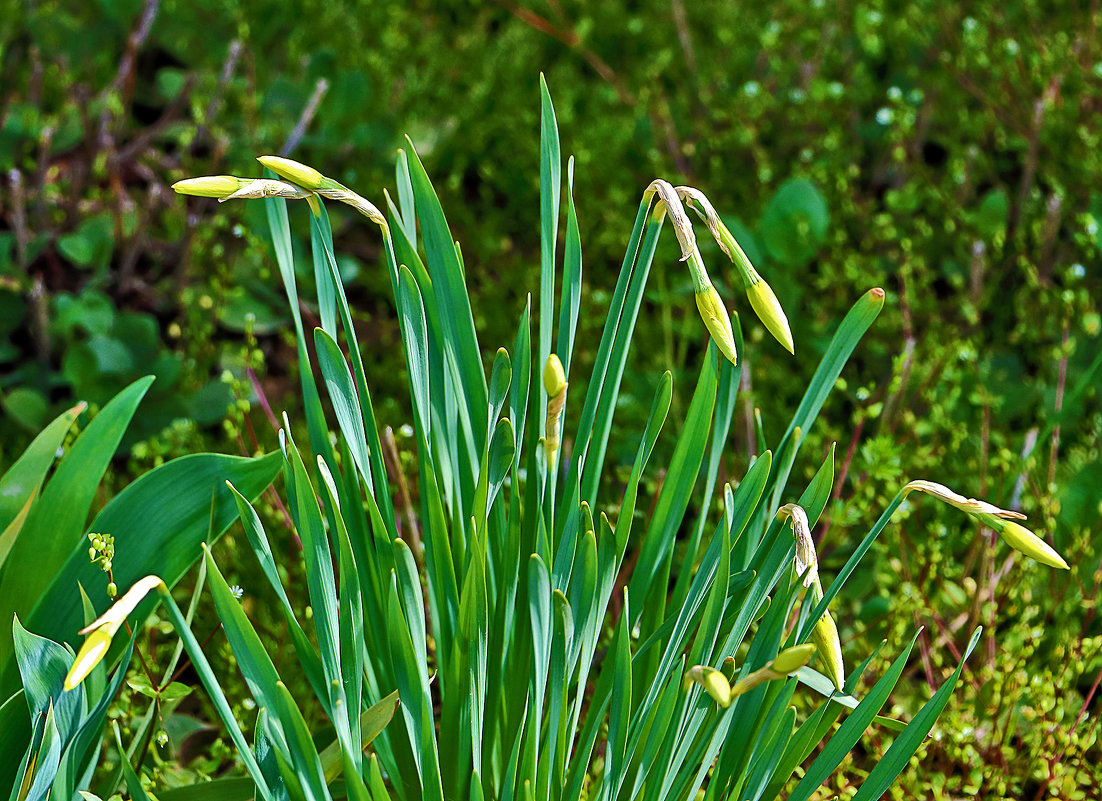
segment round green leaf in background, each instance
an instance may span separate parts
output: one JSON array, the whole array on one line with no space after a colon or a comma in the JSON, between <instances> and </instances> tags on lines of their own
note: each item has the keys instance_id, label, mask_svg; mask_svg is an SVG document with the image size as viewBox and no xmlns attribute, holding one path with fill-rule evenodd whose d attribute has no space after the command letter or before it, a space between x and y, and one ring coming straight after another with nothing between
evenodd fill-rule
<instances>
[{"instance_id":1,"label":"round green leaf in background","mask_svg":"<svg viewBox=\"0 0 1102 801\"><path fill-rule=\"evenodd\" d=\"M826 239L830 218L824 197L812 182L804 178L794 178L785 182L773 196L763 214L759 228L761 242L770 256L785 265L801 266L810 261Z\"/></svg>"}]
</instances>

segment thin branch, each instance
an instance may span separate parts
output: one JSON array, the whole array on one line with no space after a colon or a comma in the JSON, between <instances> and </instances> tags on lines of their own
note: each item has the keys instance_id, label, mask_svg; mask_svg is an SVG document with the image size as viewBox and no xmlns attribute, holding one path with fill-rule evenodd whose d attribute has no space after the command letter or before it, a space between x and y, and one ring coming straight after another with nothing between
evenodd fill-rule
<instances>
[{"instance_id":1,"label":"thin branch","mask_svg":"<svg viewBox=\"0 0 1102 801\"><path fill-rule=\"evenodd\" d=\"M316 84L312 95L305 107L299 119L287 140L279 152L279 156L288 157L298 145L305 134L307 128L316 114L321 102L329 87L327 79L319 79Z\"/></svg>"}]
</instances>

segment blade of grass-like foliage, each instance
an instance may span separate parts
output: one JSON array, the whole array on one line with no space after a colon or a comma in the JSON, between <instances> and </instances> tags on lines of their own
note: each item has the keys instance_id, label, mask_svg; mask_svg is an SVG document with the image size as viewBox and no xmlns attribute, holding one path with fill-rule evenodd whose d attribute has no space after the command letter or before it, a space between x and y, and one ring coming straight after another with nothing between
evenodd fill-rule
<instances>
[{"instance_id":1,"label":"blade of grass-like foliage","mask_svg":"<svg viewBox=\"0 0 1102 801\"><path fill-rule=\"evenodd\" d=\"M396 182L400 213L395 219L399 221L403 232L416 252L417 246L416 208L413 188L411 182L407 153L402 149L398 149L396 164Z\"/></svg>"},{"instance_id":2,"label":"blade of grass-like foliage","mask_svg":"<svg viewBox=\"0 0 1102 801\"><path fill-rule=\"evenodd\" d=\"M405 349L411 392L422 431L427 443L432 435L431 428L429 371L426 317L421 294L410 270L402 266L400 273L398 299L399 315Z\"/></svg>"},{"instance_id":3,"label":"blade of grass-like foliage","mask_svg":"<svg viewBox=\"0 0 1102 801\"><path fill-rule=\"evenodd\" d=\"M331 251L332 234L329 218L324 205L319 200L314 222L311 228L311 248L319 313L323 329L335 337L337 330L337 308L336 287L330 278L328 261L326 251Z\"/></svg>"},{"instance_id":4,"label":"blade of grass-like foliage","mask_svg":"<svg viewBox=\"0 0 1102 801\"><path fill-rule=\"evenodd\" d=\"M122 742L120 729L117 722L112 722L115 742L118 750L123 776L132 801L152 801L142 785L127 756L127 752Z\"/></svg>"},{"instance_id":5,"label":"blade of grass-like foliage","mask_svg":"<svg viewBox=\"0 0 1102 801\"><path fill-rule=\"evenodd\" d=\"M892 744L884 755L874 767L854 797L854 801L875 801L884 795L895 779L905 768L939 717L956 685L965 663L977 644L983 629L979 626L973 634L959 664L950 677L935 693Z\"/></svg>"},{"instance_id":6,"label":"blade of grass-like foliage","mask_svg":"<svg viewBox=\"0 0 1102 801\"><path fill-rule=\"evenodd\" d=\"M275 702L269 722L279 721L279 727L286 739L289 761L304 792L306 801L330 801L331 797L325 782L319 756L304 718L286 686L283 682L277 682Z\"/></svg>"},{"instance_id":7,"label":"blade of grass-like foliage","mask_svg":"<svg viewBox=\"0 0 1102 801\"><path fill-rule=\"evenodd\" d=\"M637 258L633 258L628 273L630 280L622 308L617 315L617 324L613 329L610 353L604 366L595 365L590 381L600 391L591 420L592 430L586 430L586 409L579 427L576 447L580 449L579 460L585 460L581 484L581 498L593 505L602 469L623 373L644 291L662 225L660 221L649 224ZM587 409L590 403L587 395ZM645 599L638 599L641 605Z\"/></svg>"},{"instance_id":8,"label":"blade of grass-like foliage","mask_svg":"<svg viewBox=\"0 0 1102 801\"><path fill-rule=\"evenodd\" d=\"M55 640L54 631L41 628L33 616L32 610L63 566L69 553L76 547L82 547L87 558L87 544L80 542L89 511L101 478L116 450L132 417L154 378L149 376L134 382L112 399L82 432L63 459L30 511L19 536L14 542L0 574L0 621L10 621L14 613L24 617L35 631ZM0 694L14 690L14 671L11 659L11 629L6 623L0 626L0 667L4 668ZM78 607L74 583L67 588Z\"/></svg>"},{"instance_id":9,"label":"blade of grass-like foliage","mask_svg":"<svg viewBox=\"0 0 1102 801\"><path fill-rule=\"evenodd\" d=\"M62 413L39 433L23 453L0 478L0 529L6 529L40 487L47 472L57 458L57 451L75 420L88 406L82 402ZM4 556L0 553L0 566Z\"/></svg>"},{"instance_id":10,"label":"blade of grass-like foliage","mask_svg":"<svg viewBox=\"0 0 1102 801\"><path fill-rule=\"evenodd\" d=\"M614 662L606 668L615 675L611 692L605 769L602 796L607 799L617 798L623 783L630 758L627 749L631 711L632 681L630 638L629 590L625 590L622 610L615 638L611 647Z\"/></svg>"},{"instance_id":11,"label":"blade of grass-like foliage","mask_svg":"<svg viewBox=\"0 0 1102 801\"><path fill-rule=\"evenodd\" d=\"M111 500L94 519L88 530L113 534L117 557L112 572L119 587L129 586L153 571L172 587L201 555L200 542L216 540L237 517L237 507L225 480L232 481L244 497L255 498L270 484L279 469L280 453L253 458L208 454L187 455L166 463L135 480ZM28 625L42 635L58 641L73 643L84 619L77 584L88 590L90 596L106 606L106 575L94 564L89 564L86 541L78 542L29 616ZM150 607L144 603L135 614L140 623Z\"/></svg>"},{"instance_id":12,"label":"blade of grass-like foliage","mask_svg":"<svg viewBox=\"0 0 1102 801\"><path fill-rule=\"evenodd\" d=\"M254 784L250 779L238 777L227 777L185 786L158 790L157 796L160 801L246 801L253 796Z\"/></svg>"},{"instance_id":13,"label":"blade of grass-like foliage","mask_svg":"<svg viewBox=\"0 0 1102 801\"><path fill-rule=\"evenodd\" d=\"M845 720L806 772L789 797L789 801L806 801L834 771L867 729L886 702L900 677L919 634L920 629L886 672L869 691L859 705Z\"/></svg>"},{"instance_id":14,"label":"blade of grass-like foliage","mask_svg":"<svg viewBox=\"0 0 1102 801\"><path fill-rule=\"evenodd\" d=\"M639 557L629 585L630 594L641 606L639 614L662 616L667 585L660 579L668 573L668 560L672 555L674 538L689 504L692 491L698 477L711 424L718 379L718 350L710 343L682 430L660 491L658 500L639 551ZM652 598L651 587L658 587L659 591Z\"/></svg>"},{"instance_id":15,"label":"blade of grass-like foliage","mask_svg":"<svg viewBox=\"0 0 1102 801\"><path fill-rule=\"evenodd\" d=\"M326 426L306 344L294 265L294 259L287 210L287 201L281 198L266 198L264 202L278 267L287 297L295 330L302 392L302 401L306 418L311 449L316 453L326 453L329 449ZM265 177L273 178L275 173L265 169Z\"/></svg>"},{"instance_id":16,"label":"blade of grass-like foliage","mask_svg":"<svg viewBox=\"0 0 1102 801\"><path fill-rule=\"evenodd\" d=\"M208 547L204 547L203 551L210 581L210 589L217 613L234 656L234 660L258 706L274 710L277 702L277 687L280 677L253 625L222 575ZM276 719L277 728L282 721Z\"/></svg>"},{"instance_id":17,"label":"blade of grass-like foliage","mask_svg":"<svg viewBox=\"0 0 1102 801\"><path fill-rule=\"evenodd\" d=\"M282 584L266 533L258 516L251 504L228 480L226 483L235 499L240 519L250 544L263 572L279 599L284 618L290 632L300 666L319 700L327 698L327 690L320 662L314 649L298 621Z\"/></svg>"},{"instance_id":18,"label":"blade of grass-like foliage","mask_svg":"<svg viewBox=\"0 0 1102 801\"><path fill-rule=\"evenodd\" d=\"M285 475L292 490L291 496L294 500L292 512L302 542L308 589L323 670L330 688L343 686L340 668L338 606L332 555L318 503L303 461L290 433L290 427L286 419L280 436L287 463ZM330 696L323 701L328 713L337 721L334 699Z\"/></svg>"},{"instance_id":19,"label":"blade of grass-like foliage","mask_svg":"<svg viewBox=\"0 0 1102 801\"><path fill-rule=\"evenodd\" d=\"M699 509L706 511L711 503L721 459L725 451L742 371L742 363L734 365L724 358L719 366L719 371L715 418L708 453L708 462L704 472L705 484L703 497ZM677 608L683 603L693 574L692 567L696 558L707 522L707 514L702 513L685 550L685 554L670 601L670 607ZM736 312L732 317L732 325L737 352L743 352L743 338L739 317Z\"/></svg>"},{"instance_id":20,"label":"blade of grass-like foliage","mask_svg":"<svg viewBox=\"0 0 1102 801\"><path fill-rule=\"evenodd\" d=\"M563 278L559 320L557 352L563 365L565 376L569 380L570 371L581 298L582 264L582 256L580 232L573 194L574 184L574 156L568 159L567 172L567 221L565 245L563 261Z\"/></svg>"},{"instance_id":21,"label":"blade of grass-like foliage","mask_svg":"<svg viewBox=\"0 0 1102 801\"><path fill-rule=\"evenodd\" d=\"M360 714L361 748L365 749L382 733L393 718L399 702L397 689ZM319 754L326 780L330 783L340 776L342 770L341 755L341 747L339 741L334 741Z\"/></svg>"},{"instance_id":22,"label":"blade of grass-like foliage","mask_svg":"<svg viewBox=\"0 0 1102 801\"><path fill-rule=\"evenodd\" d=\"M38 490L35 486L23 506L10 521L7 526L0 535L0 571L3 565L16 539L22 530L30 511L37 497Z\"/></svg>"},{"instance_id":23,"label":"blade of grass-like foliage","mask_svg":"<svg viewBox=\"0 0 1102 801\"><path fill-rule=\"evenodd\" d=\"M351 452L357 469L369 492L373 494L375 490L370 464L369 449L351 372L336 342L330 334L320 328L314 330L314 339L320 367L326 386L342 435Z\"/></svg>"},{"instance_id":24,"label":"blade of grass-like foliage","mask_svg":"<svg viewBox=\"0 0 1102 801\"><path fill-rule=\"evenodd\" d=\"M561 155L557 122L552 101L542 72L540 78L541 108L540 161L540 228L541 256L539 317L538 364L541 369L550 354L554 320L555 261L561 186ZM542 422L546 412L547 393L540 381L538 416Z\"/></svg>"},{"instance_id":25,"label":"blade of grass-like foliage","mask_svg":"<svg viewBox=\"0 0 1102 801\"><path fill-rule=\"evenodd\" d=\"M541 734L542 713L548 678L553 632L552 607L552 588L550 575L542 559L536 554L531 554L528 564L528 603L533 646L532 687L532 696L537 713L531 720L531 730L526 733L526 747L529 751L533 765L533 775L539 768L537 755Z\"/></svg>"},{"instance_id":26,"label":"blade of grass-like foliage","mask_svg":"<svg viewBox=\"0 0 1102 801\"><path fill-rule=\"evenodd\" d=\"M409 163L411 177L429 269L446 344L455 360L464 398L476 438L474 445L478 448L485 442L486 433L480 421L486 402L486 384L469 299L451 234L438 198L418 156L410 143L413 156Z\"/></svg>"},{"instance_id":27,"label":"blade of grass-like foliage","mask_svg":"<svg viewBox=\"0 0 1102 801\"><path fill-rule=\"evenodd\" d=\"M825 353L777 450L776 467L790 463L802 440L794 435L797 428L806 433L810 429L842 370L856 346L883 308L885 294L883 289L875 288L865 293L854 305L840 324ZM778 487L783 487L787 480L787 471L771 476Z\"/></svg>"}]
</instances>

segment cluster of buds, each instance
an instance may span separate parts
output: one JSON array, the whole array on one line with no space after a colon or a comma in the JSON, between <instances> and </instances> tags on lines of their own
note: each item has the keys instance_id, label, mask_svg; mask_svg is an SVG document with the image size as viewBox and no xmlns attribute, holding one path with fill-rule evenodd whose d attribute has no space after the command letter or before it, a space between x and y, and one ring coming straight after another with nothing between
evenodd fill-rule
<instances>
[{"instance_id":1,"label":"cluster of buds","mask_svg":"<svg viewBox=\"0 0 1102 801\"><path fill-rule=\"evenodd\" d=\"M789 520L796 542L794 564L797 575L801 577L803 586L809 590L808 597L812 605L816 606L822 601L824 596L818 573L817 559L806 512L798 504L788 504L778 509L778 517ZM815 647L823 664L825 673L839 691L843 689L845 676L839 633L835 622L829 611L825 610L814 625L812 635Z\"/></svg>"},{"instance_id":2,"label":"cluster of buds","mask_svg":"<svg viewBox=\"0 0 1102 801\"><path fill-rule=\"evenodd\" d=\"M808 663L815 651L815 646L807 644L786 648L764 667L750 673L732 685L731 681L734 676L734 661L729 656L724 662L722 670L700 665L692 667L686 675L687 680L699 684L723 708L729 707L735 699L768 681L783 679L798 671Z\"/></svg>"},{"instance_id":3,"label":"cluster of buds","mask_svg":"<svg viewBox=\"0 0 1102 801\"><path fill-rule=\"evenodd\" d=\"M717 243L735 266L752 309L767 329L784 348L794 355L794 343L787 318L773 290L761 277L737 241L705 195L694 187L680 186L675 189L686 203L706 224Z\"/></svg>"},{"instance_id":4,"label":"cluster of buds","mask_svg":"<svg viewBox=\"0 0 1102 801\"><path fill-rule=\"evenodd\" d=\"M561 417L565 405L568 385L563 366L558 356L553 353L547 359L543 372L543 381L548 397L545 428L544 445L549 467L554 469L561 440Z\"/></svg>"},{"instance_id":5,"label":"cluster of buds","mask_svg":"<svg viewBox=\"0 0 1102 801\"><path fill-rule=\"evenodd\" d=\"M982 524L992 529L1014 549L1045 565L1059 569L1069 569L1067 562L1046 542L1034 533L1015 521L1026 519L1024 514L1002 509L988 502L965 497L936 482L916 480L908 483L902 490L902 496L914 491L926 493L965 512Z\"/></svg>"},{"instance_id":6,"label":"cluster of buds","mask_svg":"<svg viewBox=\"0 0 1102 801\"><path fill-rule=\"evenodd\" d=\"M217 198L221 203L228 200L279 197L287 199L306 199L316 216L321 216L317 195L345 203L385 229L387 225L385 218L376 206L338 182L323 175L313 168L293 160L277 156L262 156L257 159L261 164L279 175L282 180L270 179L250 179L224 175L192 178L177 182L171 187L179 194Z\"/></svg>"},{"instance_id":7,"label":"cluster of buds","mask_svg":"<svg viewBox=\"0 0 1102 801\"><path fill-rule=\"evenodd\" d=\"M794 353L793 339L787 318L773 290L761 277L706 196L697 189L687 186L675 187L659 178L650 184L644 194L644 202L657 195L656 220L668 213L681 248L683 261L687 263L693 280L696 303L703 321L718 349L732 364L737 363L737 353L729 314L711 282L699 252L691 223L685 210L685 204L701 218L720 247L735 266L752 308L767 329L790 353Z\"/></svg>"},{"instance_id":8,"label":"cluster of buds","mask_svg":"<svg viewBox=\"0 0 1102 801\"><path fill-rule=\"evenodd\" d=\"M93 532L88 535L91 544L89 550L89 558L92 563L98 562L102 571L108 574L109 580L112 574L112 562L115 550L113 535ZM109 581L107 588L108 596L113 599L117 594L117 589L114 581Z\"/></svg>"}]
</instances>

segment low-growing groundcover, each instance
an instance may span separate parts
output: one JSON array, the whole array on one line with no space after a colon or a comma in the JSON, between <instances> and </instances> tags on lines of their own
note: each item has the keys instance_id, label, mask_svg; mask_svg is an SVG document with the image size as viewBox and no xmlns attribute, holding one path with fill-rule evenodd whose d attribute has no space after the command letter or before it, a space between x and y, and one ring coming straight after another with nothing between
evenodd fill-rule
<instances>
[{"instance_id":1,"label":"low-growing groundcover","mask_svg":"<svg viewBox=\"0 0 1102 801\"><path fill-rule=\"evenodd\" d=\"M253 736L247 738L201 646L159 576L145 577L84 631L89 635L56 696L62 698L98 670L115 634L150 592L157 593L261 798L696 798L810 798L870 727L894 740L853 796L878 799L919 748L947 701L981 632L977 627L949 678L927 703L908 710L907 722L879 715L906 666L917 636L890 644L891 665L876 677L864 675L875 655L846 653L829 609L871 546L912 492L927 493L966 513L1034 561L1067 569L1058 553L1014 520L1023 516L923 480L904 484L831 581L820 575L812 529L828 503L836 476L832 448L807 485L788 486L803 442L848 359L885 304L883 289L864 292L841 323L781 440L769 444L759 424L760 455L738 479L717 488L717 468L728 442L740 379L741 326L712 286L685 206L698 213L733 264L764 327L792 351L785 314L701 192L655 180L644 193L588 382L577 379L580 416L567 437L562 429L581 305L582 248L568 162L565 243L560 271L556 251L562 181L558 134L550 97L544 92L541 144L541 276L536 317L524 307L510 350L498 349L486 373L465 284L466 262L420 160L399 155L397 203L386 197L387 213L309 167L280 158L262 158L281 178L245 179L223 176L181 182L177 189L226 199L264 197L298 339L309 458L296 443L288 420L280 433L286 503L303 547L309 604L304 615L287 596L261 519L231 483L241 520L262 572L279 597L295 659L280 657L258 635L209 549L202 556L223 629L258 709ZM710 342L655 498L640 504L640 485L673 400L671 373L659 377L626 488L615 501L603 500L605 459L623 374L661 229L667 217L675 229ZM416 508L395 508L360 348L337 265L322 197L347 203L381 227L389 277L399 315L417 442ZM308 338L300 317L285 199L307 199L321 324ZM316 359L338 431L330 432L310 361ZM124 755L120 771L135 798L146 794ZM331 731L310 730L315 707L331 722ZM204 792L240 792L225 778ZM34 770L37 738L24 762ZM49 704L34 713L49 721Z\"/></svg>"}]
</instances>

